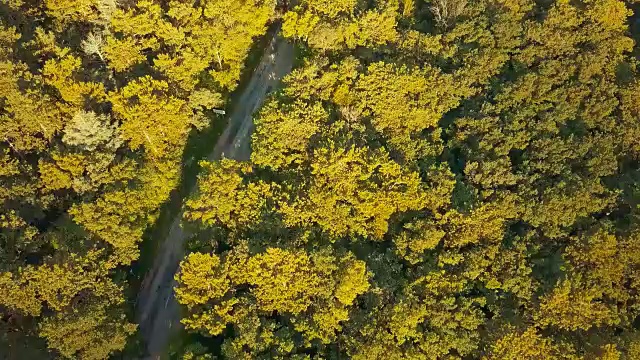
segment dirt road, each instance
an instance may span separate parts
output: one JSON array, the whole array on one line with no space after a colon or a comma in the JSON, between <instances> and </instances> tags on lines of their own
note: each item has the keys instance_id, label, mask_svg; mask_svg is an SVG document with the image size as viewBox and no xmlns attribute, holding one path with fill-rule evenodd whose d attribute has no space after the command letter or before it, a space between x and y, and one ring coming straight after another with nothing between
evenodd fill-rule
<instances>
[{"instance_id":1,"label":"dirt road","mask_svg":"<svg viewBox=\"0 0 640 360\"><path fill-rule=\"evenodd\" d=\"M182 213L174 219L169 232L160 249L151 269L144 279L138 298L136 314L141 333L146 344L147 359L159 359L164 353L171 335L180 325L180 310L174 296L173 289L175 285L174 275L178 268L180 260L184 257L184 243L188 236L181 226ZM259 64L256 68L247 86L242 92L235 110L229 116L229 123L208 157L209 161L223 157L247 161L250 157L250 140L253 127L253 115L260 108L269 92L277 87L282 77L291 71L294 55L293 46L278 37L279 31L276 31Z\"/></svg>"}]
</instances>

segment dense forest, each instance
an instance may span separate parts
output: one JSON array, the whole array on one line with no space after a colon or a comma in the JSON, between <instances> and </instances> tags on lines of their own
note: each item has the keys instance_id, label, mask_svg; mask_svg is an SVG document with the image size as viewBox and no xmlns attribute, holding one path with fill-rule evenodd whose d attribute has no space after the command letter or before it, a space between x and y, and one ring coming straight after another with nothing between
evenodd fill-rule
<instances>
[{"instance_id":1,"label":"dense forest","mask_svg":"<svg viewBox=\"0 0 640 360\"><path fill-rule=\"evenodd\" d=\"M264 33L274 14L274 4L260 1L246 1L0 0L0 227L0 358L47 359L46 347L55 355L73 359L106 359L109 354L123 349L136 331L125 296L127 268L139 257L139 243L146 228L155 222L160 207L179 182L183 149L191 129L205 128L212 117L209 110L222 106L236 85L253 38Z\"/></svg>"},{"instance_id":2,"label":"dense forest","mask_svg":"<svg viewBox=\"0 0 640 360\"><path fill-rule=\"evenodd\" d=\"M200 230L180 268L176 296L185 309L184 328L222 341L221 354L228 359L283 358L390 359L640 359L640 233L638 227L640 124L640 86L629 25L630 5L618 0L556 1L502 0L369 1L349 0L301 0L283 18L283 35L303 45L305 59L257 116L250 163L230 161L202 162L197 193L185 203L185 221ZM213 358L203 350L187 352L188 358Z\"/></svg>"},{"instance_id":3,"label":"dense forest","mask_svg":"<svg viewBox=\"0 0 640 360\"><path fill-rule=\"evenodd\" d=\"M170 356L185 359L497 359L640 360L640 85L633 2L617 0L215 0L0 0L0 359L84 359L133 358L137 328L132 312L130 268L139 259L143 233L156 224L162 207L181 182L185 147L190 136L223 119L214 110L225 108L244 72L250 50L271 24L279 24L279 35L296 46L296 66L254 116L250 161L200 161L196 188L183 205L183 227L193 233L176 276L175 296L182 308L182 325L190 340Z\"/></svg>"}]
</instances>

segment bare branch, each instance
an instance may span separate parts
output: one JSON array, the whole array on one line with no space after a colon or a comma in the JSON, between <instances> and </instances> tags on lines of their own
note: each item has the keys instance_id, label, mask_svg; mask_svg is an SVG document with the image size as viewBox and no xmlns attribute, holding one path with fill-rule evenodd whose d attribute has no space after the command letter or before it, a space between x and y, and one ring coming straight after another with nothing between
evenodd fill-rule
<instances>
[{"instance_id":1,"label":"bare branch","mask_svg":"<svg viewBox=\"0 0 640 360\"><path fill-rule=\"evenodd\" d=\"M81 42L82 50L88 55L94 55L92 54L98 55L103 63L105 61L102 55L102 48L104 45L104 41L101 35L91 32L86 39Z\"/></svg>"},{"instance_id":2,"label":"bare branch","mask_svg":"<svg viewBox=\"0 0 640 360\"><path fill-rule=\"evenodd\" d=\"M434 0L430 9L434 17L435 22L439 27L446 28L452 25L457 18L463 13L465 8L467 4L467 0Z\"/></svg>"}]
</instances>

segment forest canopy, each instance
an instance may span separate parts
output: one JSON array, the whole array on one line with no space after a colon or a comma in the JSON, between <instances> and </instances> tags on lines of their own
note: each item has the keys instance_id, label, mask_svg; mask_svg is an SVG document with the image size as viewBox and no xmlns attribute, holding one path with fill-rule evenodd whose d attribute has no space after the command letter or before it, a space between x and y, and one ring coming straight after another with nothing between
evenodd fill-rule
<instances>
[{"instance_id":1,"label":"forest canopy","mask_svg":"<svg viewBox=\"0 0 640 360\"><path fill-rule=\"evenodd\" d=\"M174 295L181 307L184 347L167 349L167 356L185 359L497 359L640 360L640 89L637 4L627 0L0 0L0 357L34 359L99 359L136 357L126 350L136 346L138 327L132 313L131 267L140 257L145 231L159 225L161 209L184 181L189 136L216 124L241 82L250 51L270 26L295 48L295 66L254 115L250 160L200 160L196 188L182 204L182 227L192 233L175 277Z\"/></svg>"},{"instance_id":2,"label":"forest canopy","mask_svg":"<svg viewBox=\"0 0 640 360\"><path fill-rule=\"evenodd\" d=\"M157 220L160 208L180 181L183 153L190 131L209 126L212 109L222 107L236 86L254 38L263 35L275 12L273 1L95 0L1 0L0 5L0 257L0 358L46 359L60 356L71 359L105 359L126 347L136 331L126 300L128 267L138 259L143 232Z\"/></svg>"},{"instance_id":3,"label":"forest canopy","mask_svg":"<svg viewBox=\"0 0 640 360\"><path fill-rule=\"evenodd\" d=\"M185 204L184 221L198 231L177 275L177 300L183 305L185 329L222 342L219 350L193 343L184 358L208 359L216 352L229 359L341 359L640 359L639 307L640 275L640 233L638 227L639 87L635 46L630 27L633 4L616 0L560 1L496 0L377 1L303 0L294 3L283 17L282 34L301 47L302 61L256 116L251 161L202 162L197 191Z\"/></svg>"}]
</instances>

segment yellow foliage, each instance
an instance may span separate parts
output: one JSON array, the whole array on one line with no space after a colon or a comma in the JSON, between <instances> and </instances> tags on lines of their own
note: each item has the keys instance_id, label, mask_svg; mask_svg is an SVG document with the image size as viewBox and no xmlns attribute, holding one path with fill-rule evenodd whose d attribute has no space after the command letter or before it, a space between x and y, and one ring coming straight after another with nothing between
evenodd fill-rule
<instances>
[{"instance_id":1,"label":"yellow foliage","mask_svg":"<svg viewBox=\"0 0 640 360\"><path fill-rule=\"evenodd\" d=\"M118 72L123 72L129 69L133 66L141 63L147 59L142 52L144 49L131 38L117 39L110 36L107 40L103 50L104 52L104 56L108 61L111 68Z\"/></svg>"},{"instance_id":2,"label":"yellow foliage","mask_svg":"<svg viewBox=\"0 0 640 360\"><path fill-rule=\"evenodd\" d=\"M94 8L97 2L96 0L43 0L46 13L58 21L58 26L69 26L69 22L90 22L98 19L98 15L95 11Z\"/></svg>"},{"instance_id":3,"label":"yellow foliage","mask_svg":"<svg viewBox=\"0 0 640 360\"><path fill-rule=\"evenodd\" d=\"M158 208L167 198L170 192L176 185L179 177L177 164L167 161L158 162L146 162L136 169L129 167L127 163L111 168L110 175L115 180L128 180L134 177L141 182L138 186L103 193L95 201L75 204L69 209L69 213L76 222L105 242L113 246L114 253L112 259L108 261L109 266L114 267L120 264L129 264L139 256L138 244L146 227L155 220ZM128 216L121 216L124 212Z\"/></svg>"},{"instance_id":4,"label":"yellow foliage","mask_svg":"<svg viewBox=\"0 0 640 360\"><path fill-rule=\"evenodd\" d=\"M449 225L450 230L445 242L445 246L450 247L459 248L471 244L476 244L482 242L494 243L500 241L504 235L505 227L507 221L516 217L519 210L515 203L513 197L506 197L501 201L496 201L482 205L482 206L472 210L469 214L464 214L456 211L452 211L446 215Z\"/></svg>"},{"instance_id":5,"label":"yellow foliage","mask_svg":"<svg viewBox=\"0 0 640 360\"><path fill-rule=\"evenodd\" d=\"M570 226L578 219L600 211L611 205L615 200L616 194L611 192L602 185L599 179L586 179L576 183L570 183L564 182L546 190L540 196L538 201L529 203L527 211L523 217L535 226L540 226L549 237L557 237L565 234L563 227Z\"/></svg>"},{"instance_id":6,"label":"yellow foliage","mask_svg":"<svg viewBox=\"0 0 640 360\"><path fill-rule=\"evenodd\" d=\"M381 239L388 229L388 220L394 213L410 210L416 210L422 207L424 195L421 190L419 176L388 159L388 154L383 151L370 152L365 149L352 148L347 150L332 147L315 150L309 187L304 196L294 200L293 204L283 204L281 210L289 226L314 222L334 237L349 235L370 236L375 239Z\"/></svg>"},{"instance_id":7,"label":"yellow foliage","mask_svg":"<svg viewBox=\"0 0 640 360\"><path fill-rule=\"evenodd\" d=\"M538 334L535 328L531 327L526 329L524 332L514 331L508 333L496 341L492 346L488 356L483 359L510 360L521 360L566 359L571 358L570 354L565 353L549 339Z\"/></svg>"},{"instance_id":8,"label":"yellow foliage","mask_svg":"<svg viewBox=\"0 0 640 360\"><path fill-rule=\"evenodd\" d=\"M352 257L347 257L343 260L342 269L342 273L338 277L339 280L337 284L334 296L344 305L352 305L357 296L366 292L369 288L368 275L366 269L366 265L364 262L356 260Z\"/></svg>"},{"instance_id":9,"label":"yellow foliage","mask_svg":"<svg viewBox=\"0 0 640 360\"><path fill-rule=\"evenodd\" d=\"M109 314L109 303L102 299L93 299L78 308L68 311L58 313L51 317L46 318L40 325L39 335L47 340L49 347L58 351L67 359L99 360L108 358L111 353L122 350L126 346L128 337L135 333L137 326L128 322L123 313L119 318Z\"/></svg>"},{"instance_id":10,"label":"yellow foliage","mask_svg":"<svg viewBox=\"0 0 640 360\"><path fill-rule=\"evenodd\" d=\"M395 41L397 36L396 25L396 19L399 5L397 1L382 1L377 8L367 9L361 9L357 0L304 0L284 15L283 34L287 37L303 39L312 47L325 51L330 50L338 50L343 48L354 49L359 46L376 47Z\"/></svg>"},{"instance_id":11,"label":"yellow foliage","mask_svg":"<svg viewBox=\"0 0 640 360\"><path fill-rule=\"evenodd\" d=\"M598 359L601 360L620 360L622 356L621 352L617 350L616 346L613 344L605 344L607 345L602 346L600 350L601 354L600 352Z\"/></svg>"},{"instance_id":12,"label":"yellow foliage","mask_svg":"<svg viewBox=\"0 0 640 360\"><path fill-rule=\"evenodd\" d=\"M349 320L349 310L358 295L365 293L369 288L369 274L364 263L348 253L339 258L327 248L310 254L299 250L287 250L269 247L263 252L253 255L249 255L246 242L241 242L234 250L219 257L215 255L196 253L190 254L181 264L180 271L176 278L178 285L176 293L179 302L187 308L189 314L181 320L186 327L213 335L220 334L229 322L238 328L239 341L250 332L260 331L269 329L244 329L245 323L253 310L265 315L275 312L282 316L291 316L294 328L305 336L306 341L320 340L325 343L330 343L341 328L341 323ZM267 344L256 344L251 346L268 346L272 340L263 339ZM249 286L248 291L235 291Z\"/></svg>"},{"instance_id":13,"label":"yellow foliage","mask_svg":"<svg viewBox=\"0 0 640 360\"><path fill-rule=\"evenodd\" d=\"M184 143L189 130L189 121L191 114L184 100L173 97L169 94L169 85L164 81L154 80L149 75L130 82L123 88L116 92L110 94L109 98L113 105L113 110L117 118L123 122L120 128L122 138L129 141L130 148L137 149L144 145L147 155L153 158L168 156L170 152L176 151L178 145Z\"/></svg>"},{"instance_id":14,"label":"yellow foliage","mask_svg":"<svg viewBox=\"0 0 640 360\"><path fill-rule=\"evenodd\" d=\"M43 71L43 77L46 83L56 88L65 102L69 103L71 109L82 106L86 98L91 98L100 102L104 97L105 90L103 84L99 83L76 81L73 76L80 71L81 59L68 55L59 60L50 60L45 63Z\"/></svg>"},{"instance_id":15,"label":"yellow foliage","mask_svg":"<svg viewBox=\"0 0 640 360\"><path fill-rule=\"evenodd\" d=\"M568 280L564 280L553 289L552 292L543 297L540 304L540 310L536 315L537 324L544 326L549 325L565 330L573 330L580 329L587 330L594 326L611 325L619 324L620 320L612 310L604 304L596 300L600 295L598 289L581 289L578 283Z\"/></svg>"},{"instance_id":16,"label":"yellow foliage","mask_svg":"<svg viewBox=\"0 0 640 360\"><path fill-rule=\"evenodd\" d=\"M233 229L238 227L250 225L258 220L265 209L268 200L272 195L272 190L270 185L262 182L245 184L242 176L250 173L251 169L244 164L226 158L221 161L213 163L204 161L200 163L202 170L198 180L198 192L190 199L186 201L184 217L187 221L199 222L206 226L224 225Z\"/></svg>"},{"instance_id":17,"label":"yellow foliage","mask_svg":"<svg viewBox=\"0 0 640 360\"><path fill-rule=\"evenodd\" d=\"M166 54L160 54L154 62L155 67L166 75L171 80L187 91L193 91L198 82L198 77L203 71L209 67L209 61L205 58L199 56L189 50L181 52L179 56L170 56Z\"/></svg>"},{"instance_id":18,"label":"yellow foliage","mask_svg":"<svg viewBox=\"0 0 640 360\"><path fill-rule=\"evenodd\" d=\"M60 311L67 307L75 296L84 291L91 291L102 296L108 296L116 289L109 279L104 277L104 270L95 263L101 252L91 252L83 257L73 254L62 264L46 264L38 266L28 266L13 273L5 272L0 274L0 287L9 295L0 299L3 305L35 316L39 315L42 307L45 302L49 309Z\"/></svg>"},{"instance_id":19,"label":"yellow foliage","mask_svg":"<svg viewBox=\"0 0 640 360\"><path fill-rule=\"evenodd\" d=\"M176 289L176 297L180 303L189 307L206 304L208 301L223 297L226 294L231 290L231 282L226 273L227 269L221 266L220 259L216 256L211 254L191 253L181 262L180 271L176 276L176 280L180 283L182 287Z\"/></svg>"},{"instance_id":20,"label":"yellow foliage","mask_svg":"<svg viewBox=\"0 0 640 360\"><path fill-rule=\"evenodd\" d=\"M624 32L627 28L627 18L633 15L633 11L627 7L623 1L615 0L597 0L593 1L589 1L589 8L586 15L591 18L595 22L603 29L609 31L617 31Z\"/></svg>"},{"instance_id":21,"label":"yellow foliage","mask_svg":"<svg viewBox=\"0 0 640 360\"><path fill-rule=\"evenodd\" d=\"M59 168L56 164L52 163L46 162L41 161L39 165L40 178L44 187L49 190L52 191L63 189L71 188L73 179L72 175Z\"/></svg>"},{"instance_id":22,"label":"yellow foliage","mask_svg":"<svg viewBox=\"0 0 640 360\"><path fill-rule=\"evenodd\" d=\"M414 264L421 262L421 258L427 250L431 250L435 249L444 237L446 233L432 222L428 221L417 221L419 222L406 224L403 231L393 240L396 247L396 253L404 258L411 263Z\"/></svg>"},{"instance_id":23,"label":"yellow foliage","mask_svg":"<svg viewBox=\"0 0 640 360\"><path fill-rule=\"evenodd\" d=\"M39 86L39 78L27 74L25 65L0 61L0 98L3 102L4 111L0 116L0 135L4 140L9 142L13 148L19 151L43 150L48 143L63 126L64 118L58 107L48 95L39 91L35 91ZM24 83L21 81L27 81L27 87L23 89Z\"/></svg>"},{"instance_id":24,"label":"yellow foliage","mask_svg":"<svg viewBox=\"0 0 640 360\"><path fill-rule=\"evenodd\" d=\"M247 282L255 287L251 291L255 296L259 306L266 311L277 311L281 313L289 312L295 315L307 309L311 304L313 298L321 294L323 285L319 274L315 272L308 256L302 252L291 252L275 248L268 248L265 253L252 257L248 262L245 271L248 277Z\"/></svg>"},{"instance_id":25,"label":"yellow foliage","mask_svg":"<svg viewBox=\"0 0 640 360\"><path fill-rule=\"evenodd\" d=\"M32 284L28 283L27 279L16 277L11 272L0 273L0 290L4 295L0 299L1 304L9 308L23 312L28 315L36 316L39 315L42 307L41 301L37 299L37 287Z\"/></svg>"},{"instance_id":26,"label":"yellow foliage","mask_svg":"<svg viewBox=\"0 0 640 360\"><path fill-rule=\"evenodd\" d=\"M254 133L252 142L254 150L251 155L252 162L259 166L267 166L276 170L293 165L298 165L308 160L311 152L310 143L313 136L328 119L328 114L319 103L311 106L301 102L297 102L285 108L278 107L274 104L265 106L256 122L256 129Z\"/></svg>"},{"instance_id":27,"label":"yellow foliage","mask_svg":"<svg viewBox=\"0 0 640 360\"><path fill-rule=\"evenodd\" d=\"M185 328L199 331L211 336L216 336L221 334L226 328L228 324L233 322L236 318L233 314L238 310L234 307L238 303L238 299L231 299L227 300L221 300L214 304L210 304L208 309L189 316L185 316L181 321Z\"/></svg>"},{"instance_id":28,"label":"yellow foliage","mask_svg":"<svg viewBox=\"0 0 640 360\"><path fill-rule=\"evenodd\" d=\"M451 75L444 74L433 68L425 67L421 70L395 66L391 64L375 63L368 67L367 73L359 78L353 89L357 95L364 108L362 112L364 116L371 116L372 125L388 139L390 150L400 151L407 160L413 160L421 155L414 138L424 130L436 128L440 120L445 113L458 105L461 91L456 85Z\"/></svg>"}]
</instances>

